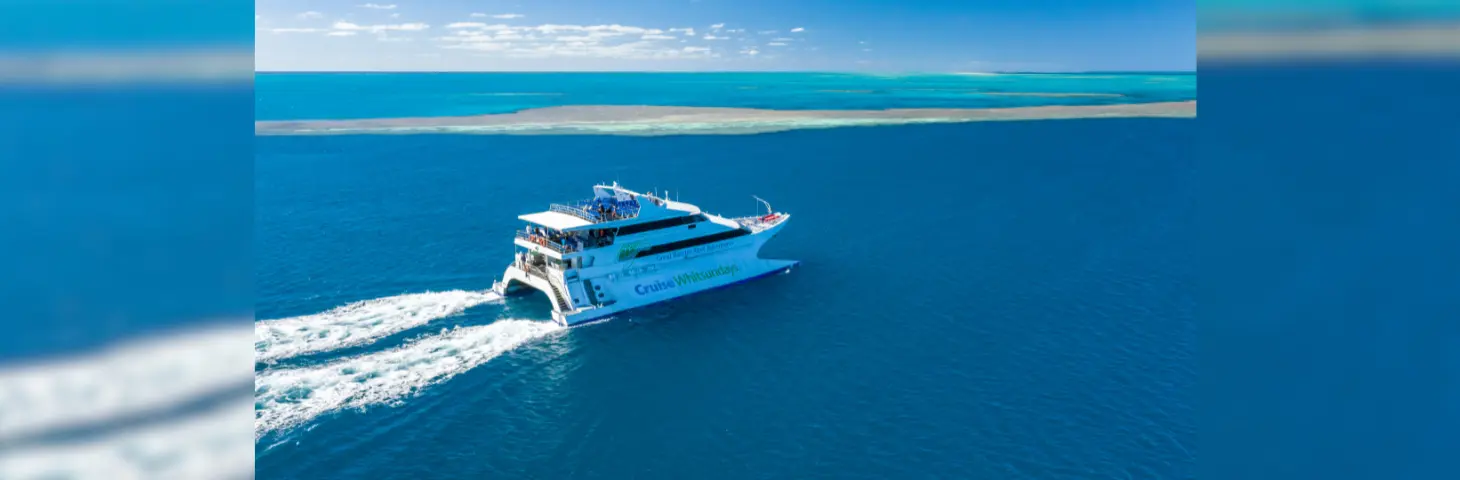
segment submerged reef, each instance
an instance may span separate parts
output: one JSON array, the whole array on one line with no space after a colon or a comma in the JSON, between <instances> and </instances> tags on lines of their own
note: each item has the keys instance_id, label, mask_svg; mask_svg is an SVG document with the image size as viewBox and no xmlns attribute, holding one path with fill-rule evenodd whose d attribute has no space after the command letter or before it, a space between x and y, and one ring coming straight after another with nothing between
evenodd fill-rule
<instances>
[{"instance_id":1,"label":"submerged reef","mask_svg":"<svg viewBox=\"0 0 1460 480\"><path fill-rule=\"evenodd\" d=\"M776 110L743 108L597 105L548 107L503 114L464 116L332 120L259 121L255 123L255 135L421 134L502 134L525 135L584 134L648 136L687 134L751 134L814 128L993 121L1152 117L1191 118L1196 117L1196 101L1128 104L967 109L926 108L874 110Z\"/></svg>"}]
</instances>

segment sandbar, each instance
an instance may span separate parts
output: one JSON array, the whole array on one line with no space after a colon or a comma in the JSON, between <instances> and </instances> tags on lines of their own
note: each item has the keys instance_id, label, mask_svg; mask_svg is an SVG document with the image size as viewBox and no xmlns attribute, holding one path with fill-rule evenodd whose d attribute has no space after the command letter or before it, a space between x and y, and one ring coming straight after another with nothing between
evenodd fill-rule
<instances>
[{"instance_id":1,"label":"sandbar","mask_svg":"<svg viewBox=\"0 0 1460 480\"><path fill-rule=\"evenodd\" d=\"M875 110L781 110L715 107L642 106L595 105L591 106L565 106L530 109L513 113L466 116L331 120L256 121L255 135L424 134L500 134L523 135L584 134L650 136L696 134L724 135L765 133L800 129L958 122L1111 118L1196 118L1196 101L1098 105L963 109L924 108Z\"/></svg>"}]
</instances>

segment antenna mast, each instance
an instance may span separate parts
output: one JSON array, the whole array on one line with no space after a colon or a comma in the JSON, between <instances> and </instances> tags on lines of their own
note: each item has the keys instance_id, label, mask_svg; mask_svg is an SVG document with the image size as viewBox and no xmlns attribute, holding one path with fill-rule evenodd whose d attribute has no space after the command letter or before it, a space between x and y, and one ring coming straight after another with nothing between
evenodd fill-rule
<instances>
[{"instance_id":1,"label":"antenna mast","mask_svg":"<svg viewBox=\"0 0 1460 480\"><path fill-rule=\"evenodd\" d=\"M757 196L753 195L751 196L760 203L765 205L767 209L767 215L774 213L774 212L770 204L766 201Z\"/></svg>"}]
</instances>

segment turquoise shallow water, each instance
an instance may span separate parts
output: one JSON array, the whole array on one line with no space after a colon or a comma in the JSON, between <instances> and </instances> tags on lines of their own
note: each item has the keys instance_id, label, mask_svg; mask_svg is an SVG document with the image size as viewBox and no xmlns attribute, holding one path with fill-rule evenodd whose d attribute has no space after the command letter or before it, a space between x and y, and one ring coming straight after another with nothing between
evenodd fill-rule
<instances>
[{"instance_id":1,"label":"turquoise shallow water","mask_svg":"<svg viewBox=\"0 0 1460 480\"><path fill-rule=\"evenodd\" d=\"M983 74L867 75L828 73L613 73L587 74L539 73L420 73L362 74L262 73L257 75L256 120L380 118L450 116L502 113L561 105L630 105L705 106L780 109L990 108L1042 105L1083 105L1191 100L1196 99L1196 77L1193 73L1091 74Z\"/></svg>"}]
</instances>

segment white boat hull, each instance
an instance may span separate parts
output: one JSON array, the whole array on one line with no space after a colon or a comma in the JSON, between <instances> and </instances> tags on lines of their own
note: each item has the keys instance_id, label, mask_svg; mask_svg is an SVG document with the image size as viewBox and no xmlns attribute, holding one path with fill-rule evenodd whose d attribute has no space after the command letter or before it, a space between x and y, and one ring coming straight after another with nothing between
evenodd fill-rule
<instances>
[{"instance_id":1,"label":"white boat hull","mask_svg":"<svg viewBox=\"0 0 1460 480\"><path fill-rule=\"evenodd\" d=\"M516 265L509 266L497 288L505 295L528 288L544 292L553 306L553 319L558 323L569 326L605 319L625 311L774 274L789 272L798 262L790 260L763 259L758 257L759 249L782 228L790 215L786 215L772 226L740 237L662 254L621 260L604 255L594 267L564 271L548 269L529 272ZM610 253L617 251L615 245L604 249ZM562 300L554 299L555 292L561 292Z\"/></svg>"}]
</instances>

